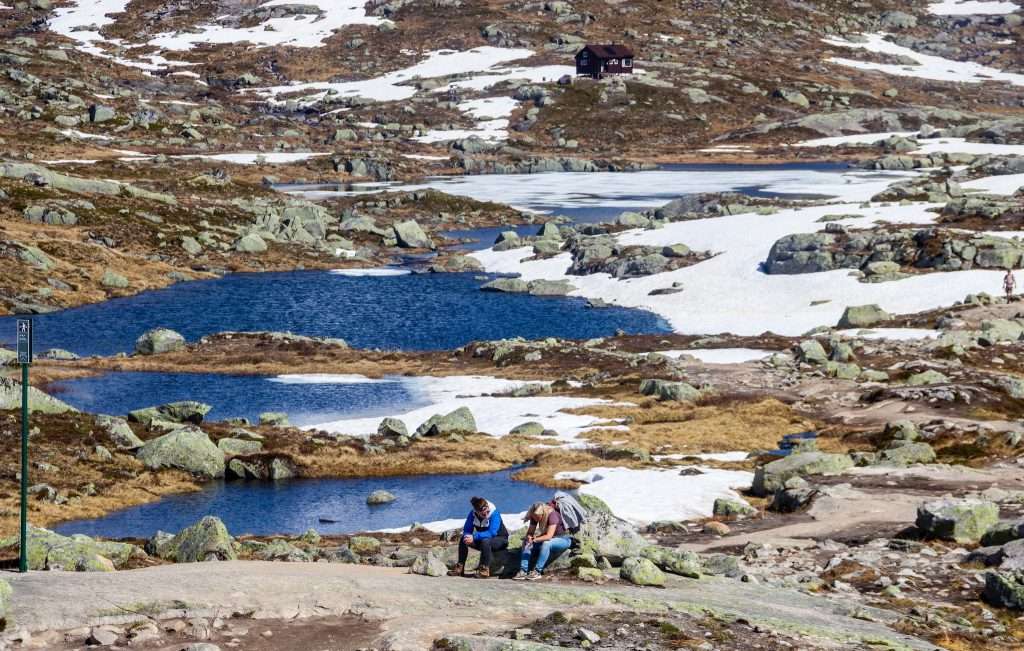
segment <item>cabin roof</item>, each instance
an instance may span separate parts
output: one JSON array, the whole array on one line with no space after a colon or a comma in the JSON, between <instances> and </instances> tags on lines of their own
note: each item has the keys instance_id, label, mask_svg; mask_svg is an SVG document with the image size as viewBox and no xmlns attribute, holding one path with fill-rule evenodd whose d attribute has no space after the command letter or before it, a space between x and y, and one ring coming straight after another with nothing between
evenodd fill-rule
<instances>
[{"instance_id":1,"label":"cabin roof","mask_svg":"<svg viewBox=\"0 0 1024 651\"><path fill-rule=\"evenodd\" d=\"M632 49L625 45L609 44L588 44L582 49L591 51L598 59L627 58L632 58L634 55Z\"/></svg>"}]
</instances>

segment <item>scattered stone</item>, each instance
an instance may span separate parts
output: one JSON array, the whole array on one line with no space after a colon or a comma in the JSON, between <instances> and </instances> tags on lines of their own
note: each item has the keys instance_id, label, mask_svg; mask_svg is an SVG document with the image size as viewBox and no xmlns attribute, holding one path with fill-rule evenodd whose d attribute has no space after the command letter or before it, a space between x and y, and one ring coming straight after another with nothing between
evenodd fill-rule
<instances>
[{"instance_id":1,"label":"scattered stone","mask_svg":"<svg viewBox=\"0 0 1024 651\"><path fill-rule=\"evenodd\" d=\"M927 502L918 507L916 525L925 536L962 543L978 542L986 532L998 522L999 508L995 503L976 499L964 499L947 498Z\"/></svg>"},{"instance_id":2,"label":"scattered stone","mask_svg":"<svg viewBox=\"0 0 1024 651\"><path fill-rule=\"evenodd\" d=\"M173 352L184 349L186 344L184 337L175 331L163 328L157 328L146 332L135 341L135 353L142 355L152 355L164 353Z\"/></svg>"},{"instance_id":3,"label":"scattered stone","mask_svg":"<svg viewBox=\"0 0 1024 651\"><path fill-rule=\"evenodd\" d=\"M388 491L384 490L375 490L367 497L366 502L369 505L381 505L390 503L395 501L397 497Z\"/></svg>"}]
</instances>

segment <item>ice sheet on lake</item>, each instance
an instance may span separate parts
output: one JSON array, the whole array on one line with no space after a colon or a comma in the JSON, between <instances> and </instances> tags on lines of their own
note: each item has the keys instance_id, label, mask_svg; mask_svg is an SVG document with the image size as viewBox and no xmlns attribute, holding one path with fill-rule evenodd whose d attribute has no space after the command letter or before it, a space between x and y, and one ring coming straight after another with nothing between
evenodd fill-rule
<instances>
[{"instance_id":1,"label":"ice sheet on lake","mask_svg":"<svg viewBox=\"0 0 1024 651\"><path fill-rule=\"evenodd\" d=\"M393 378L370 378L366 376L357 374L287 374L270 378L269 381L282 384L367 384L392 382L397 381Z\"/></svg>"},{"instance_id":2,"label":"ice sheet on lake","mask_svg":"<svg viewBox=\"0 0 1024 651\"><path fill-rule=\"evenodd\" d=\"M896 180L916 176L905 172L829 171L777 168L773 169L738 169L720 170L668 169L638 172L555 173L507 175L477 175L428 179L426 183L388 186L387 190L402 191L432 189L481 201L494 201L514 206L546 211L585 207L620 208L656 208L683 195L706 192L721 192L753 189L784 195L846 196L855 193L859 197L870 197ZM319 193L318 197L347 195L354 192ZM357 185L355 192L366 186Z\"/></svg>"},{"instance_id":3,"label":"ice sheet on lake","mask_svg":"<svg viewBox=\"0 0 1024 651\"><path fill-rule=\"evenodd\" d=\"M703 475L680 475L679 469L629 469L621 467L610 468L600 467L585 471L572 471L556 473L555 479L566 479L587 482L578 489L580 493L592 495L606 502L615 515L640 525L658 521L677 521L711 516L715 499L720 498L740 499L736 489L749 488L754 474L744 471L723 470L697 466Z\"/></svg>"},{"instance_id":4,"label":"ice sheet on lake","mask_svg":"<svg viewBox=\"0 0 1024 651\"><path fill-rule=\"evenodd\" d=\"M973 62L962 62L919 53L911 49L886 40L887 33L865 34L865 42L849 41L837 38L825 38L825 42L831 45L908 58L916 62L916 65L874 63L838 57L829 58L830 62L864 70L881 72L895 76L913 77L941 81L969 83L979 83L987 81L998 81L1024 87L1024 74L1005 72Z\"/></svg>"},{"instance_id":5,"label":"ice sheet on lake","mask_svg":"<svg viewBox=\"0 0 1024 651\"><path fill-rule=\"evenodd\" d=\"M331 274L349 277L385 277L409 275L411 271L407 269L387 268L361 268L357 269L338 269L329 271Z\"/></svg>"},{"instance_id":6,"label":"ice sheet on lake","mask_svg":"<svg viewBox=\"0 0 1024 651\"><path fill-rule=\"evenodd\" d=\"M487 394L506 393L530 383L484 376L463 376L441 377L419 376L413 377L391 378L404 384L417 407L394 413L394 417L402 419L411 433L433 415L448 413L462 407L468 407L474 415L479 431L498 437L505 436L515 427L529 421L539 422L546 428L559 433L550 439L560 444L573 443L578 436L607 420L602 418L569 414L562 410L612 403L605 400L545 395L522 397L497 397ZM376 433L382 417L348 418L315 425L310 428L340 434L359 436L369 436Z\"/></svg>"}]
</instances>

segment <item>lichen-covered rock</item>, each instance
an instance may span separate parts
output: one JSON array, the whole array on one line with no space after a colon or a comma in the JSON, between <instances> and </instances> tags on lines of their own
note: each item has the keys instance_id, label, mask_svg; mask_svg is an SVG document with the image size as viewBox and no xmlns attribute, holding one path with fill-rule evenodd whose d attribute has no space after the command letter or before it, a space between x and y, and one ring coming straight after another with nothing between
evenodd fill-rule
<instances>
[{"instance_id":1,"label":"lichen-covered rock","mask_svg":"<svg viewBox=\"0 0 1024 651\"><path fill-rule=\"evenodd\" d=\"M984 534L998 522L999 508L995 503L977 499L962 499L946 498L927 502L918 507L916 522L916 526L928 537L950 540L960 543L978 542Z\"/></svg>"},{"instance_id":2,"label":"lichen-covered rock","mask_svg":"<svg viewBox=\"0 0 1024 651\"><path fill-rule=\"evenodd\" d=\"M13 629L13 625L11 610L13 590L8 582L4 579L0 579L0 628L7 629Z\"/></svg>"},{"instance_id":3,"label":"lichen-covered rock","mask_svg":"<svg viewBox=\"0 0 1024 651\"><path fill-rule=\"evenodd\" d=\"M816 340L811 339L802 341L798 344L795 352L798 360L805 363L819 365L825 365L829 360L824 348L821 343Z\"/></svg>"},{"instance_id":4,"label":"lichen-covered rock","mask_svg":"<svg viewBox=\"0 0 1024 651\"><path fill-rule=\"evenodd\" d=\"M993 526L981 537L981 544L984 546L993 546L1004 545L1012 541L1024 539L1024 519L1014 521L1000 522Z\"/></svg>"},{"instance_id":5,"label":"lichen-covered rock","mask_svg":"<svg viewBox=\"0 0 1024 651\"><path fill-rule=\"evenodd\" d=\"M498 278L485 284L480 289L484 291L510 293L529 293L529 284L525 281L518 278Z\"/></svg>"},{"instance_id":6,"label":"lichen-covered rock","mask_svg":"<svg viewBox=\"0 0 1024 651\"><path fill-rule=\"evenodd\" d=\"M236 556L232 539L222 521L214 516L206 516L198 522L182 530L163 546L161 558L179 562L197 562L235 560Z\"/></svg>"},{"instance_id":7,"label":"lichen-covered rock","mask_svg":"<svg viewBox=\"0 0 1024 651\"><path fill-rule=\"evenodd\" d=\"M875 465L892 466L908 466L914 464L927 464L936 462L936 454L930 444L921 442L907 442L884 450L879 453Z\"/></svg>"},{"instance_id":8,"label":"lichen-covered rock","mask_svg":"<svg viewBox=\"0 0 1024 651\"><path fill-rule=\"evenodd\" d=\"M395 223L393 227L394 234L399 246L406 248L411 248L434 249L434 244L416 221L412 220Z\"/></svg>"},{"instance_id":9,"label":"lichen-covered rock","mask_svg":"<svg viewBox=\"0 0 1024 651\"><path fill-rule=\"evenodd\" d=\"M647 586L664 586L665 582L665 575L652 561L646 558L636 557L627 557L623 562L620 572L620 578L636 585Z\"/></svg>"},{"instance_id":10,"label":"lichen-covered rock","mask_svg":"<svg viewBox=\"0 0 1024 651\"><path fill-rule=\"evenodd\" d=\"M129 420L147 425L151 425L154 420L175 423L183 423L200 424L207 413L212 410L213 406L195 401L179 401L156 406L134 410L128 413Z\"/></svg>"},{"instance_id":11,"label":"lichen-covered rock","mask_svg":"<svg viewBox=\"0 0 1024 651\"><path fill-rule=\"evenodd\" d=\"M920 373L913 374L906 379L906 384L910 386L919 386L948 383L950 381L948 377L937 371L930 369Z\"/></svg>"},{"instance_id":12,"label":"lichen-covered rock","mask_svg":"<svg viewBox=\"0 0 1024 651\"><path fill-rule=\"evenodd\" d=\"M758 511L752 506L746 502L740 499L722 498L717 498L714 503L713 508L713 514L717 517L734 517L738 518L754 516Z\"/></svg>"},{"instance_id":13,"label":"lichen-covered rock","mask_svg":"<svg viewBox=\"0 0 1024 651\"><path fill-rule=\"evenodd\" d=\"M1007 572L990 571L985 574L985 587L983 593L983 597L986 602L994 606L1018 610L1024 610L1024 572L1019 571Z\"/></svg>"},{"instance_id":14,"label":"lichen-covered rock","mask_svg":"<svg viewBox=\"0 0 1024 651\"><path fill-rule=\"evenodd\" d=\"M400 419L388 417L382 420L378 427L377 432L378 435L394 438L408 436L408 431L404 422Z\"/></svg>"},{"instance_id":15,"label":"lichen-covered rock","mask_svg":"<svg viewBox=\"0 0 1024 651\"><path fill-rule=\"evenodd\" d=\"M30 412L48 414L61 414L71 412L78 412L74 408L34 387L29 386L28 399ZM20 382L11 378L0 377L0 412L21 409L22 387Z\"/></svg>"},{"instance_id":16,"label":"lichen-covered rock","mask_svg":"<svg viewBox=\"0 0 1024 651\"><path fill-rule=\"evenodd\" d=\"M124 565L130 560L145 557L143 550L136 546L126 543L99 541L80 534L67 537L48 530L29 526L28 535L28 565L31 570L100 571L112 571ZM20 543L17 535L0 541L0 550L13 556L19 555Z\"/></svg>"},{"instance_id":17,"label":"lichen-covered rock","mask_svg":"<svg viewBox=\"0 0 1024 651\"><path fill-rule=\"evenodd\" d=\"M349 539L349 547L352 552L360 556L371 556L380 552L381 546L381 542L376 538L368 536L355 536Z\"/></svg>"},{"instance_id":18,"label":"lichen-covered rock","mask_svg":"<svg viewBox=\"0 0 1024 651\"><path fill-rule=\"evenodd\" d=\"M666 572L690 578L699 578L701 574L701 562L699 557L695 552L675 550L654 545L642 549L641 556L651 561L660 569Z\"/></svg>"},{"instance_id":19,"label":"lichen-covered rock","mask_svg":"<svg viewBox=\"0 0 1024 651\"><path fill-rule=\"evenodd\" d=\"M770 495L785 487L785 483L789 478L816 475L839 473L854 466L854 462L850 456L842 454L831 454L819 452L794 453L786 457L761 466L756 469L751 491L758 496L765 496Z\"/></svg>"},{"instance_id":20,"label":"lichen-covered rock","mask_svg":"<svg viewBox=\"0 0 1024 651\"><path fill-rule=\"evenodd\" d=\"M150 469L169 468L176 468L208 478L218 478L224 476L225 466L225 453L213 443L205 432L193 427L185 427L146 442L136 455Z\"/></svg>"},{"instance_id":21,"label":"lichen-covered rock","mask_svg":"<svg viewBox=\"0 0 1024 651\"><path fill-rule=\"evenodd\" d=\"M410 573L433 577L441 577L446 575L448 569L445 563L437 556L434 553L428 552L417 557L410 567Z\"/></svg>"},{"instance_id":22,"label":"lichen-covered rock","mask_svg":"<svg viewBox=\"0 0 1024 651\"><path fill-rule=\"evenodd\" d=\"M312 554L282 539L276 539L271 541L254 552L254 557L260 560L269 561L298 562L310 562L314 559Z\"/></svg>"},{"instance_id":23,"label":"lichen-covered rock","mask_svg":"<svg viewBox=\"0 0 1024 651\"><path fill-rule=\"evenodd\" d=\"M98 426L105 430L111 442L119 449L125 450L136 449L141 447L145 444L133 431L126 420L120 418L102 415L96 416L96 422Z\"/></svg>"},{"instance_id":24,"label":"lichen-covered rock","mask_svg":"<svg viewBox=\"0 0 1024 651\"><path fill-rule=\"evenodd\" d=\"M434 415L416 429L415 436L445 436L451 434L477 433L477 427L474 416L468 407L462 407L443 415Z\"/></svg>"},{"instance_id":25,"label":"lichen-covered rock","mask_svg":"<svg viewBox=\"0 0 1024 651\"><path fill-rule=\"evenodd\" d=\"M217 441L217 447L223 451L226 456L244 456L258 453L262 451L262 443L258 441L245 440L235 438L225 437Z\"/></svg>"},{"instance_id":26,"label":"lichen-covered rock","mask_svg":"<svg viewBox=\"0 0 1024 651\"><path fill-rule=\"evenodd\" d=\"M287 414L283 412L264 412L259 414L259 424L274 427L288 427L290 423Z\"/></svg>"},{"instance_id":27,"label":"lichen-covered rock","mask_svg":"<svg viewBox=\"0 0 1024 651\"><path fill-rule=\"evenodd\" d=\"M152 355L183 350L186 344L184 337L180 334L172 330L164 328L156 328L146 332L137 339L135 343L135 353L142 355Z\"/></svg>"},{"instance_id":28,"label":"lichen-covered rock","mask_svg":"<svg viewBox=\"0 0 1024 651\"><path fill-rule=\"evenodd\" d=\"M666 401L689 402L695 401L702 396L701 392L690 384L683 382L678 382L656 379L646 379L641 382L639 390L642 395L650 396L654 396L661 400Z\"/></svg>"},{"instance_id":29,"label":"lichen-covered rock","mask_svg":"<svg viewBox=\"0 0 1024 651\"><path fill-rule=\"evenodd\" d=\"M883 310L876 304L852 306L847 307L839 321L837 327L842 328L867 328L890 319L892 315Z\"/></svg>"}]
</instances>

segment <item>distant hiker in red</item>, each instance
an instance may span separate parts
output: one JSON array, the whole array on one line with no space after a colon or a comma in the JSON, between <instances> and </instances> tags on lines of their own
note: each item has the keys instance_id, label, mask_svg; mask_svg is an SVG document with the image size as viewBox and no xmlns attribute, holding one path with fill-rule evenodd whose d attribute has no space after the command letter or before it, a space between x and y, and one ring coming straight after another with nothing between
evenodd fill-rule
<instances>
[{"instance_id":1,"label":"distant hiker in red","mask_svg":"<svg viewBox=\"0 0 1024 651\"><path fill-rule=\"evenodd\" d=\"M1003 280L1003 287L1008 303L1012 298L1016 284L1015 279L1013 275L1012 270L1008 269Z\"/></svg>"}]
</instances>

